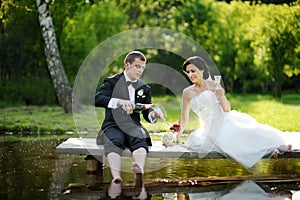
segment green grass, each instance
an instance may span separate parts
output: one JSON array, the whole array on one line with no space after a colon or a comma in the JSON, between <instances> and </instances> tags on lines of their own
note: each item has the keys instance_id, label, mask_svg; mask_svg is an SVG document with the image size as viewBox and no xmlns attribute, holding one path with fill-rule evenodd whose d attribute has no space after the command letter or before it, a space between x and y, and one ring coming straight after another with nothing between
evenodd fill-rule
<instances>
[{"instance_id":1,"label":"green grass","mask_svg":"<svg viewBox=\"0 0 300 200\"><path fill-rule=\"evenodd\" d=\"M300 131L300 94L286 94L280 99L274 99L272 96L268 95L249 94L244 96L242 95L233 95L227 96L231 103L232 109L242 112L244 112L250 115L255 118L258 122L270 125L279 129L283 131Z\"/></svg>"},{"instance_id":2,"label":"green grass","mask_svg":"<svg viewBox=\"0 0 300 200\"><path fill-rule=\"evenodd\" d=\"M65 114L62 108L57 106L19 106L21 107L16 107L2 108L0 115L0 132L37 133L37 132L44 133L64 133L68 131L74 131L75 129L73 118L72 114Z\"/></svg>"},{"instance_id":3,"label":"green grass","mask_svg":"<svg viewBox=\"0 0 300 200\"><path fill-rule=\"evenodd\" d=\"M18 106L14 107L1 108L0 117L0 133L45 134L60 134L68 132L77 132L78 129L81 132L96 132L99 130L101 122L104 116L104 109L101 108L87 107L84 113L75 116L76 124L74 121L73 114L65 114L62 108L57 106ZM232 109L249 114L261 123L268 124L283 131L300 131L300 94L284 94L282 99L274 99L271 95L249 94L244 96L235 94L227 96L231 103ZM159 104L166 114L167 119L170 124L178 122L180 115L181 98L173 96L160 96L158 97L153 97L153 102ZM141 121L150 132L160 132L169 131L167 125L163 120L159 120L156 124L149 124L144 121ZM189 132L199 127L198 118L191 110L190 115L190 119L185 132Z\"/></svg>"}]
</instances>

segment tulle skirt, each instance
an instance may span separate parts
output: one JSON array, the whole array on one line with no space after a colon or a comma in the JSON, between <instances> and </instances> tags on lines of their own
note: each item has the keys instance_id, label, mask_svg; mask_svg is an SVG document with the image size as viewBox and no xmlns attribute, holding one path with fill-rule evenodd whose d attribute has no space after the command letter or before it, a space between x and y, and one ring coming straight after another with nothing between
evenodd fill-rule
<instances>
[{"instance_id":1,"label":"tulle skirt","mask_svg":"<svg viewBox=\"0 0 300 200\"><path fill-rule=\"evenodd\" d=\"M193 131L191 132L187 142L189 147L194 150L201 151L201 152L205 151L205 146L212 146L211 151L217 151L226 156L233 159L238 162L246 168L252 167L258 160L267 155L271 157L274 151L278 149L280 153L284 153L286 149L285 146L291 143L284 137L289 135L288 134L268 125L257 122L254 118L247 114L238 112L234 110L223 114L225 115L222 120L212 120L210 125ZM214 129L214 127L219 127L217 135L215 130L210 132L210 129ZM293 134L299 138L300 138L300 134ZM211 138L212 132L214 132L212 137ZM294 137L290 137L291 140Z\"/></svg>"}]
</instances>

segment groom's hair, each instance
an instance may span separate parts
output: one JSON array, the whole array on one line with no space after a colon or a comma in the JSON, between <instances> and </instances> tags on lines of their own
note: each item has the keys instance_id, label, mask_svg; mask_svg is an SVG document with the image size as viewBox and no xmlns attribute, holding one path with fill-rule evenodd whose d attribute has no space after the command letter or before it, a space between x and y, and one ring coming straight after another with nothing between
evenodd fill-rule
<instances>
[{"instance_id":1,"label":"groom's hair","mask_svg":"<svg viewBox=\"0 0 300 200\"><path fill-rule=\"evenodd\" d=\"M138 58L143 61L146 61L146 57L145 56L142 52L138 51L133 51L129 52L126 56L124 60L124 64L128 62L131 64L133 63L136 58Z\"/></svg>"},{"instance_id":2,"label":"groom's hair","mask_svg":"<svg viewBox=\"0 0 300 200\"><path fill-rule=\"evenodd\" d=\"M209 78L209 74L207 65L206 61L202 58L198 56L192 56L194 57L190 57L184 62L182 67L185 72L186 72L186 67L190 64L191 64L195 65L198 69L203 70L204 70L203 75L203 77L205 80Z\"/></svg>"}]
</instances>

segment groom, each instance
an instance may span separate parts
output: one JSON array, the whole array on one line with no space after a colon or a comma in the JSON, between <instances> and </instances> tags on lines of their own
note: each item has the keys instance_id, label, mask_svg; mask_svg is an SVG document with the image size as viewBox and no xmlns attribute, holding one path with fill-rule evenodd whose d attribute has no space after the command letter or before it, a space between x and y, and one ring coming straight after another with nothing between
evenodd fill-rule
<instances>
[{"instance_id":1,"label":"groom","mask_svg":"<svg viewBox=\"0 0 300 200\"><path fill-rule=\"evenodd\" d=\"M146 58L143 53L137 51L133 51L128 53L124 60L124 71L111 77L105 78L103 85L99 89L96 93L95 98L95 107L105 107L105 118L101 126L102 132L101 143L104 144L105 154L109 164L112 177L112 182L117 183L121 183L121 153L126 147L130 149L134 161L132 165L132 169L135 175L135 178L141 178L144 172L144 167L149 146L152 145L149 134L140 122L140 113L133 111L135 103L151 104L152 100L150 87L146 85L140 80L139 80L146 66ZM141 112L145 120L153 124L157 119L162 118L156 111L150 109Z\"/></svg>"}]
</instances>

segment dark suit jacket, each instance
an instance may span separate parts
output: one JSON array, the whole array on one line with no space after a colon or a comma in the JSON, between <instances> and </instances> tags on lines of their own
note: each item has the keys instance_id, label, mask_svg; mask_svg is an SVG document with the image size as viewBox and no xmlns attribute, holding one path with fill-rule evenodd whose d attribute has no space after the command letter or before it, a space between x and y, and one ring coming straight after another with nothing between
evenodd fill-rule
<instances>
[{"instance_id":1,"label":"dark suit jacket","mask_svg":"<svg viewBox=\"0 0 300 200\"><path fill-rule=\"evenodd\" d=\"M116 75L112 77L106 78L105 79L103 84L96 93L95 98L95 107L101 107L105 108L105 118L102 124L101 128L104 132L111 127L118 127L125 132L135 127L142 127L140 120L140 113L134 113L129 115L120 107L114 109L108 108L109 101L113 98L118 98L128 100L130 99L128 89L125 78L123 71L122 73ZM148 104L152 103L151 100L151 91L149 86L144 84L140 79L138 82L135 92L135 103L139 103ZM150 110L145 110L141 112L143 116L146 121L150 122L148 117ZM150 147L152 145L150 137L147 131L145 130L147 133L147 142Z\"/></svg>"}]
</instances>

